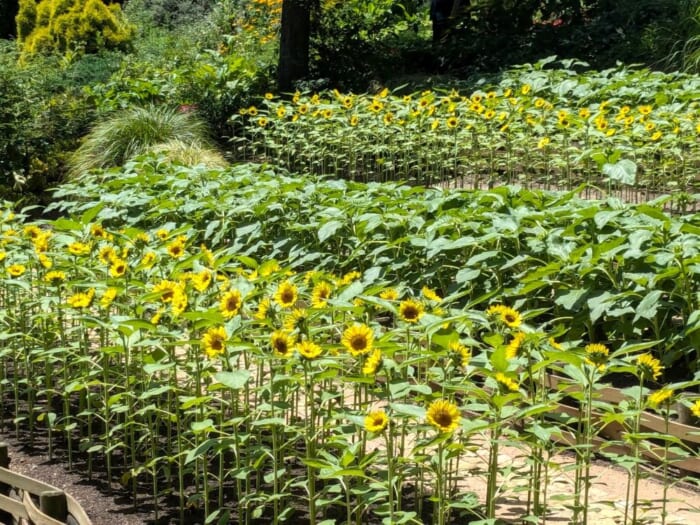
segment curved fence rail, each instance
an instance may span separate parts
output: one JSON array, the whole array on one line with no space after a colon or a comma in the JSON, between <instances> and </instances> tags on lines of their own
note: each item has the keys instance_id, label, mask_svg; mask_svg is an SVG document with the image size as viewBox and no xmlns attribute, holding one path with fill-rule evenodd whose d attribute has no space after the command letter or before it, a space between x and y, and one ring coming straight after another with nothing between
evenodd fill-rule
<instances>
[{"instance_id":1,"label":"curved fence rail","mask_svg":"<svg viewBox=\"0 0 700 525\"><path fill-rule=\"evenodd\" d=\"M62 490L26 476L8 470L10 460L6 443L0 443L0 523L7 524L38 525L92 525L91 521L83 509L77 501Z\"/></svg>"}]
</instances>

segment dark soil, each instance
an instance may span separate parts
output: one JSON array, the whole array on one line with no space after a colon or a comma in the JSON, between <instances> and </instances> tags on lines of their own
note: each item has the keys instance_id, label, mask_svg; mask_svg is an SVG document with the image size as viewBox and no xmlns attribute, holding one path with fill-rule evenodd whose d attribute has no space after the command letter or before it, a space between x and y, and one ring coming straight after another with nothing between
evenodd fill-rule
<instances>
[{"instance_id":1,"label":"dark soil","mask_svg":"<svg viewBox=\"0 0 700 525\"><path fill-rule=\"evenodd\" d=\"M31 446L14 436L0 435L0 439L8 445L10 461L10 470L38 480L63 490L78 501L92 521L93 525L138 525L153 524L153 507L151 503L132 501L130 495L121 489L113 487L110 496L106 481L97 477L89 480L78 464L72 472L68 470L67 463L63 457L49 459L46 446ZM167 520L160 523L169 523Z\"/></svg>"}]
</instances>

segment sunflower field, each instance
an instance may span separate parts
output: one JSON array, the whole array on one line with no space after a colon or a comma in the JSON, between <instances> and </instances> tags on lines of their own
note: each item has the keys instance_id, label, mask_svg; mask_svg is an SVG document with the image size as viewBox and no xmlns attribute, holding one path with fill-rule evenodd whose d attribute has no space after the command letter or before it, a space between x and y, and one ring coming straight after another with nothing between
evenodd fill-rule
<instances>
[{"instance_id":1,"label":"sunflower field","mask_svg":"<svg viewBox=\"0 0 700 525\"><path fill-rule=\"evenodd\" d=\"M53 220L36 220L6 204L2 212L2 347L0 351L0 397L11 400L0 430L47 437L51 452L65 454L70 466L85 457L89 476L103 471L113 485L137 498L147 492L161 521L222 523L496 523L508 494L527 494L522 517L533 522L562 511L575 523L587 523L597 504L590 495L590 467L596 454L603 454L627 470L630 488L620 519L633 523L664 515L676 465L697 459L697 448L667 432L647 433L641 425L644 414L656 413L668 424L682 407L700 419L700 402L686 394L697 388L698 284L700 233L697 214L674 216L662 211L671 196L633 207L612 196L600 202L582 199L579 191L545 192L512 186L466 191L299 175L265 164L240 163L228 168L189 167L151 153L128 161L124 167L76 178L54 191ZM650 510L639 505L637 487L648 466L662 477L665 495ZM613 420L623 426L623 433L593 454L597 431ZM622 404L600 400L600 388L621 377L626 382ZM552 495L545 488L561 471L568 472L570 492ZM470 477L483 479L483 495L464 487ZM515 449L521 462L503 462L502 449ZM575 401L573 414L556 410L564 398ZM560 377L560 387L552 386L550 374Z\"/></svg>"},{"instance_id":2,"label":"sunflower field","mask_svg":"<svg viewBox=\"0 0 700 525\"><path fill-rule=\"evenodd\" d=\"M618 190L626 199L636 202L664 192L697 192L700 161L700 81L694 75L659 73L622 66L599 72L578 73L584 62L551 58L509 70L494 81L482 81L464 91L432 89L410 92L405 87L368 94L330 92L313 94L297 92L289 99L268 93L261 104L244 108L232 119L247 138L234 141L242 158L262 158L296 171L338 176L360 181L413 181L428 185L449 183L476 188L512 183L543 189L572 189L584 182L609 190Z\"/></svg>"}]
</instances>

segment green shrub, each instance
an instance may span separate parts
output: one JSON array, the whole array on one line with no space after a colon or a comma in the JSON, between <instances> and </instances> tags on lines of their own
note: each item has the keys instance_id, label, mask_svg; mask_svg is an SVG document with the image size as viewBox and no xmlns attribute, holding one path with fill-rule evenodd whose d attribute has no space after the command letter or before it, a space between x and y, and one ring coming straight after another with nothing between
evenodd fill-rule
<instances>
[{"instance_id":1,"label":"green shrub","mask_svg":"<svg viewBox=\"0 0 700 525\"><path fill-rule=\"evenodd\" d=\"M88 53L94 53L102 49L126 49L133 35L133 28L127 24L122 14L119 4L111 4L107 5L100 0L41 0L37 3L33 0L20 0L18 14L16 18L19 42L24 52L29 55L54 52L64 53L78 49Z\"/></svg>"},{"instance_id":2,"label":"green shrub","mask_svg":"<svg viewBox=\"0 0 700 525\"><path fill-rule=\"evenodd\" d=\"M206 126L194 113L181 111L171 107L150 105L145 107L134 107L115 114L109 118L97 124L87 136L82 144L73 155L70 162L70 174L76 175L92 170L120 166L133 156L146 152L156 145L175 139L185 143L201 145L199 147L212 147Z\"/></svg>"},{"instance_id":3,"label":"green shrub","mask_svg":"<svg viewBox=\"0 0 700 525\"><path fill-rule=\"evenodd\" d=\"M182 26L187 26L205 18L211 12L217 0L129 0L124 7L124 12L128 19L136 24L141 28L145 26L153 26L171 29Z\"/></svg>"},{"instance_id":4,"label":"green shrub","mask_svg":"<svg viewBox=\"0 0 700 525\"><path fill-rule=\"evenodd\" d=\"M120 56L112 53L81 56L70 62L55 56L46 57L36 56L27 61L19 62L19 53L14 42L0 41L0 196L15 199L21 197L35 201L47 187L54 185L64 177L66 153L78 147L78 139L86 133L95 115L94 107L82 89L84 85L106 80L116 68Z\"/></svg>"}]
</instances>

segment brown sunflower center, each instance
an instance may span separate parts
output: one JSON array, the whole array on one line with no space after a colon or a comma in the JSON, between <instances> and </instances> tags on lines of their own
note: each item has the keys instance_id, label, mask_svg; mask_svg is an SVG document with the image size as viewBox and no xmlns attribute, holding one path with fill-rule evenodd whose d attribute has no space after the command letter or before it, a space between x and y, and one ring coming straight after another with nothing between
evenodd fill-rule
<instances>
[{"instance_id":1,"label":"brown sunflower center","mask_svg":"<svg viewBox=\"0 0 700 525\"><path fill-rule=\"evenodd\" d=\"M367 346L367 337L363 334L355 334L351 339L351 345L354 350L364 350Z\"/></svg>"}]
</instances>

